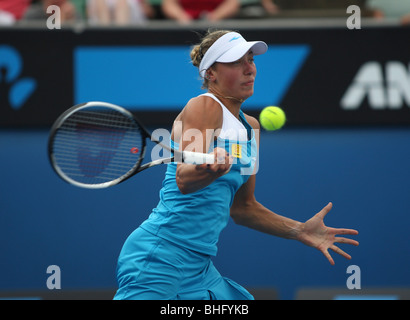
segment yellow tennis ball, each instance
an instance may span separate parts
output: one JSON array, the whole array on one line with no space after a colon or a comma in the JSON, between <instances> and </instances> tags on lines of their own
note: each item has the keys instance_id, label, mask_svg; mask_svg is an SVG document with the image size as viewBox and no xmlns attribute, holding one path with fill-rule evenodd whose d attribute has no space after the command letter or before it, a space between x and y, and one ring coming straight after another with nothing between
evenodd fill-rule
<instances>
[{"instance_id":1,"label":"yellow tennis ball","mask_svg":"<svg viewBox=\"0 0 410 320\"><path fill-rule=\"evenodd\" d=\"M263 109L259 116L259 120L261 125L265 130L270 131L277 130L279 129L285 124L286 120L286 116L283 110L280 108L276 106L268 106Z\"/></svg>"}]
</instances>

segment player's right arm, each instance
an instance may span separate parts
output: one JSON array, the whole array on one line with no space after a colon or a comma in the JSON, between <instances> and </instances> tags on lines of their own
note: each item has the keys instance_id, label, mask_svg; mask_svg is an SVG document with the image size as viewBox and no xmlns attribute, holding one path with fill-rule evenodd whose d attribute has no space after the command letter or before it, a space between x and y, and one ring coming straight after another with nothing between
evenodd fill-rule
<instances>
[{"instance_id":1,"label":"player's right arm","mask_svg":"<svg viewBox=\"0 0 410 320\"><path fill-rule=\"evenodd\" d=\"M214 134L222 125L222 110L218 103L211 98L202 96L191 99L176 120L182 123L181 135L178 137L174 136L174 141L179 141L180 151L184 150L207 153L214 138ZM185 194L191 193L199 190L210 184L219 177L230 171L229 156L225 150L220 148L215 148L213 152L216 158L220 160L213 164L208 164L196 165L179 163L177 166L176 177L176 182L181 192Z\"/></svg>"}]
</instances>

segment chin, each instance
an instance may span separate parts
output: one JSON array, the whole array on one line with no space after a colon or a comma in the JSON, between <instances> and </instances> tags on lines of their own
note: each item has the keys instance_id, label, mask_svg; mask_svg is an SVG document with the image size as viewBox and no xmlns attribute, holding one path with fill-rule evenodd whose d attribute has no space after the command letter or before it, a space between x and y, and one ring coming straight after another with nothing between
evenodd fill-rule
<instances>
[{"instance_id":1,"label":"chin","mask_svg":"<svg viewBox=\"0 0 410 320\"><path fill-rule=\"evenodd\" d=\"M253 89L243 94L243 99L245 99L245 100L249 98L253 95L254 91Z\"/></svg>"}]
</instances>

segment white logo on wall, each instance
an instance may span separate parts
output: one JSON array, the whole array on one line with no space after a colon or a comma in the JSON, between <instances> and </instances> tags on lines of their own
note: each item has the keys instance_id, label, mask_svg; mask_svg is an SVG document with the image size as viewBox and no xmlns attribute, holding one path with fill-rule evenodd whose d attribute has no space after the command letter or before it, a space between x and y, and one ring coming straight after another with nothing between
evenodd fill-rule
<instances>
[{"instance_id":1,"label":"white logo on wall","mask_svg":"<svg viewBox=\"0 0 410 320\"><path fill-rule=\"evenodd\" d=\"M349 110L359 109L366 97L370 107L375 110L395 109L399 109L406 105L410 108L410 62L407 67L404 63L397 61L388 61L385 65L375 61L371 61L362 65L351 84L345 93L340 102L342 109Z\"/></svg>"}]
</instances>

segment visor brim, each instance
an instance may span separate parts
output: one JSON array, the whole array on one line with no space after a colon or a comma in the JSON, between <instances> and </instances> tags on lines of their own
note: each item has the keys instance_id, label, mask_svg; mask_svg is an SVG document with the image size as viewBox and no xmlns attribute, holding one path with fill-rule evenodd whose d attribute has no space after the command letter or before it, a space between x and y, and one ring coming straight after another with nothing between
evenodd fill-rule
<instances>
[{"instance_id":1,"label":"visor brim","mask_svg":"<svg viewBox=\"0 0 410 320\"><path fill-rule=\"evenodd\" d=\"M254 55L259 55L263 54L267 51L268 47L266 43L262 41L251 41L249 42L243 42L232 48L226 52L216 60L216 62L227 63L233 62L238 60L242 58L250 49Z\"/></svg>"}]
</instances>

